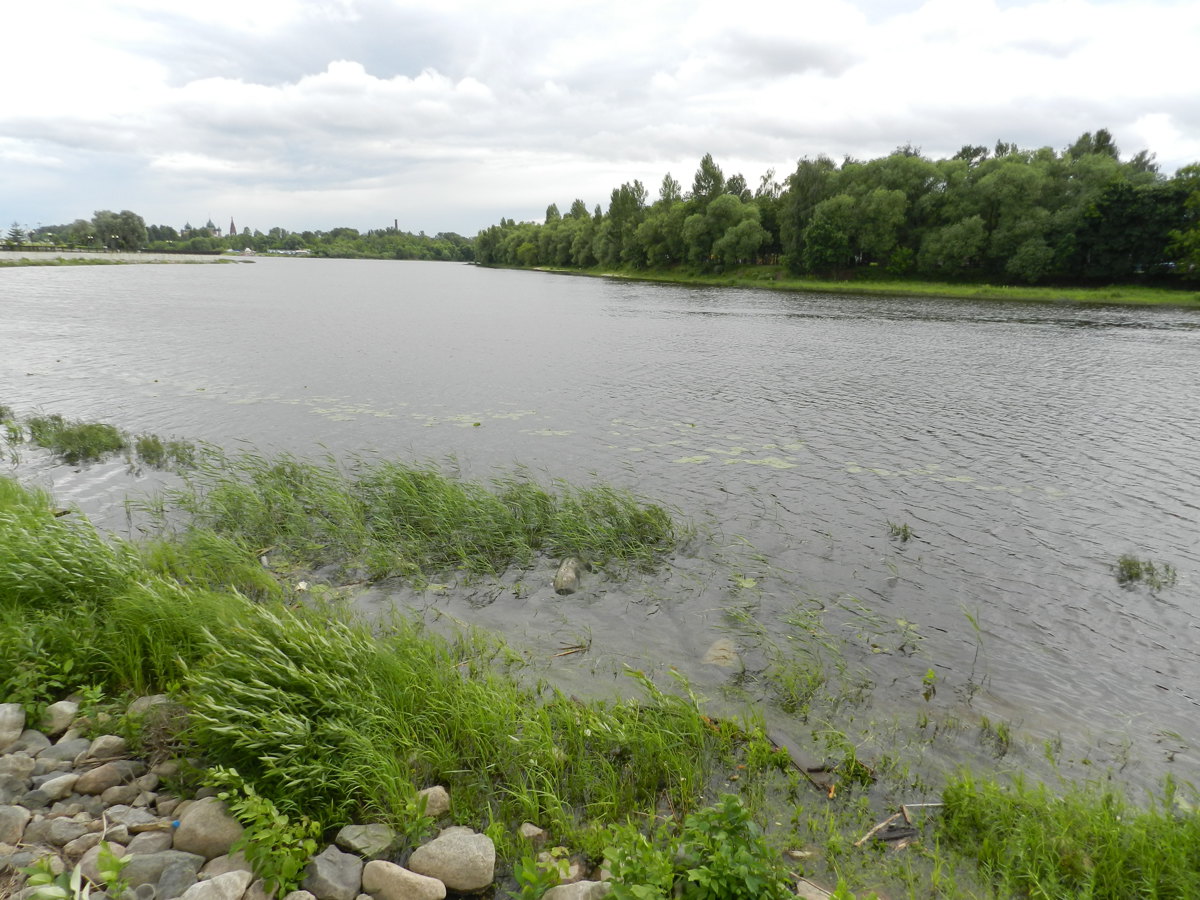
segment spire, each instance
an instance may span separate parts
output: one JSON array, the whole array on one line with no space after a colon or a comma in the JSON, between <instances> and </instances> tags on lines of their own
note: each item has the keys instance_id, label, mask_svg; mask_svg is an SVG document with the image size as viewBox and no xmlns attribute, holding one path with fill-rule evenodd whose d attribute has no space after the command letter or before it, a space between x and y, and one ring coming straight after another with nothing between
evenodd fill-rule
<instances>
[{"instance_id":1,"label":"spire","mask_svg":"<svg viewBox=\"0 0 1200 900\"><path fill-rule=\"evenodd\" d=\"M237 232L233 217L231 216L229 232L227 233L231 236L236 236Z\"/></svg>"}]
</instances>

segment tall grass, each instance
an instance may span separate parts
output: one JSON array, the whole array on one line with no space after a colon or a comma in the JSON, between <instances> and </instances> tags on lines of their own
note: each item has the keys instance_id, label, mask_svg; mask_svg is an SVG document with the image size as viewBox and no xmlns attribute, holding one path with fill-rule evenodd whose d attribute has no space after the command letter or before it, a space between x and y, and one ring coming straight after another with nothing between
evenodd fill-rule
<instances>
[{"instance_id":1,"label":"tall grass","mask_svg":"<svg viewBox=\"0 0 1200 900\"><path fill-rule=\"evenodd\" d=\"M678 530L667 510L606 485L579 488L558 482L554 492L519 474L499 478L488 484L452 478L431 466L382 461L342 467L331 461L313 462L285 454L269 457L250 453L234 456L211 452L187 476L186 484L145 507L165 528L173 510L184 512L190 532L210 532L255 557L268 552L283 565L310 568L334 564L372 579L424 576L454 570L476 575L498 573L514 565L528 565L538 553L580 556L603 566L648 568L676 542Z\"/></svg>"},{"instance_id":2,"label":"tall grass","mask_svg":"<svg viewBox=\"0 0 1200 900\"><path fill-rule=\"evenodd\" d=\"M33 443L51 450L65 462L72 465L100 459L109 454L125 449L127 445L126 439L115 426L105 423L94 423L66 420L60 414L31 417L27 423Z\"/></svg>"},{"instance_id":3,"label":"tall grass","mask_svg":"<svg viewBox=\"0 0 1200 900\"><path fill-rule=\"evenodd\" d=\"M947 785L943 797L945 807L939 829L944 839L977 859L983 873L1003 896L1104 900L1131 900L1138 897L1171 900L1200 897L1200 814L1178 808L1174 787L1169 781L1163 798L1145 809L1134 808L1110 785L1072 786L1064 795L1055 795L1043 785L1032 786L1018 780L1008 789L993 781L962 775Z\"/></svg>"}]
</instances>

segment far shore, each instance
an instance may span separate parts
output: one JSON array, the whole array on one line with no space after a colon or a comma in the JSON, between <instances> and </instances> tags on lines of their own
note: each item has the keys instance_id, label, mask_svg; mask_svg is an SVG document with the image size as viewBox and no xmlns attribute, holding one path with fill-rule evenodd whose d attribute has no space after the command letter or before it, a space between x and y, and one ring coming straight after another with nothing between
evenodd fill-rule
<instances>
[{"instance_id":1,"label":"far shore","mask_svg":"<svg viewBox=\"0 0 1200 900\"><path fill-rule=\"evenodd\" d=\"M39 266L71 264L76 265L126 263L213 263L233 261L249 261L249 258L225 254L176 254L137 252L82 251L76 250L34 251L25 250L0 250L0 265Z\"/></svg>"},{"instance_id":2,"label":"far shore","mask_svg":"<svg viewBox=\"0 0 1200 900\"><path fill-rule=\"evenodd\" d=\"M839 280L790 276L782 266L747 266L718 274L690 272L678 269L654 270L537 267L536 271L558 274L616 278L661 283L721 287L738 287L809 293L866 295L890 297L928 297L935 298L1110 305L1163 305L1187 307L1200 307L1200 291L1135 285L1116 285L1089 287L1027 286L950 283L913 280L881 280L873 279Z\"/></svg>"}]
</instances>

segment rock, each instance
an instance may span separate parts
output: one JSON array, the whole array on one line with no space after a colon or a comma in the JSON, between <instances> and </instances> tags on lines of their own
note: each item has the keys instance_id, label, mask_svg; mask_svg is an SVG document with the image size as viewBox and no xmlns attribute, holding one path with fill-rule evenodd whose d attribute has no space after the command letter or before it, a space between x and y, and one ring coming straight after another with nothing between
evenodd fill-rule
<instances>
[{"instance_id":1,"label":"rock","mask_svg":"<svg viewBox=\"0 0 1200 900\"><path fill-rule=\"evenodd\" d=\"M39 789L34 789L27 792L18 799L18 803L33 811L46 809L52 802L47 794Z\"/></svg>"},{"instance_id":2,"label":"rock","mask_svg":"<svg viewBox=\"0 0 1200 900\"><path fill-rule=\"evenodd\" d=\"M127 741L122 736L107 734L98 736L91 742L81 763L100 762L105 762L117 759L123 759L127 756L128 750Z\"/></svg>"},{"instance_id":3,"label":"rock","mask_svg":"<svg viewBox=\"0 0 1200 900\"><path fill-rule=\"evenodd\" d=\"M171 832L161 831L147 831L132 836L129 840L127 852L135 854L145 854L163 851L171 848L173 838Z\"/></svg>"},{"instance_id":4,"label":"rock","mask_svg":"<svg viewBox=\"0 0 1200 900\"><path fill-rule=\"evenodd\" d=\"M117 805L107 808L106 813L108 821L115 825L120 825L129 828L138 828L142 826L163 824L163 820L144 809L135 808L127 805Z\"/></svg>"},{"instance_id":5,"label":"rock","mask_svg":"<svg viewBox=\"0 0 1200 900\"><path fill-rule=\"evenodd\" d=\"M102 840L102 834L97 831L90 831L63 845L63 854L70 859L78 859L94 847L98 846Z\"/></svg>"},{"instance_id":6,"label":"rock","mask_svg":"<svg viewBox=\"0 0 1200 900\"><path fill-rule=\"evenodd\" d=\"M135 783L141 791L152 792L156 791L160 785L161 781L160 776L153 772L149 772L140 776L135 779Z\"/></svg>"},{"instance_id":7,"label":"rock","mask_svg":"<svg viewBox=\"0 0 1200 900\"><path fill-rule=\"evenodd\" d=\"M67 760L51 759L39 759L34 760L33 777L46 776L47 775L68 772L72 770L72 762Z\"/></svg>"},{"instance_id":8,"label":"rock","mask_svg":"<svg viewBox=\"0 0 1200 900\"><path fill-rule=\"evenodd\" d=\"M47 843L60 847L88 833L87 825L69 818L59 817L50 820L45 837Z\"/></svg>"},{"instance_id":9,"label":"rock","mask_svg":"<svg viewBox=\"0 0 1200 900\"><path fill-rule=\"evenodd\" d=\"M62 700L47 706L39 722L39 730L51 737L57 737L67 731L79 710L79 703L68 700Z\"/></svg>"},{"instance_id":10,"label":"rock","mask_svg":"<svg viewBox=\"0 0 1200 900\"><path fill-rule=\"evenodd\" d=\"M376 900L443 900L446 896L446 886L439 880L418 874L395 864L380 860L374 860L367 863L363 871L362 880L362 888Z\"/></svg>"},{"instance_id":11,"label":"rock","mask_svg":"<svg viewBox=\"0 0 1200 900\"><path fill-rule=\"evenodd\" d=\"M408 865L412 871L442 881L448 889L461 892L479 891L493 882L495 867L495 847L490 838L465 827L450 827L442 831L438 837L416 849L410 857Z\"/></svg>"},{"instance_id":12,"label":"rock","mask_svg":"<svg viewBox=\"0 0 1200 900\"><path fill-rule=\"evenodd\" d=\"M608 895L611 890L611 884L607 882L585 881L580 881L570 884L562 885L552 888L543 895L543 900L598 900Z\"/></svg>"},{"instance_id":13,"label":"rock","mask_svg":"<svg viewBox=\"0 0 1200 900\"><path fill-rule=\"evenodd\" d=\"M210 880L198 882L186 890L181 896L181 900L240 900L254 878L253 873L241 870L228 872L215 877Z\"/></svg>"},{"instance_id":14,"label":"rock","mask_svg":"<svg viewBox=\"0 0 1200 900\"><path fill-rule=\"evenodd\" d=\"M39 731L29 729L25 729L14 743L9 744L4 752L11 754L25 751L29 756L36 757L52 746L51 740Z\"/></svg>"},{"instance_id":15,"label":"rock","mask_svg":"<svg viewBox=\"0 0 1200 900\"><path fill-rule=\"evenodd\" d=\"M303 890L297 890L286 895L282 900L317 900L310 892Z\"/></svg>"},{"instance_id":16,"label":"rock","mask_svg":"<svg viewBox=\"0 0 1200 900\"><path fill-rule=\"evenodd\" d=\"M275 892L267 893L264 879L258 878L253 881L244 894L242 900L274 900L275 896Z\"/></svg>"},{"instance_id":17,"label":"rock","mask_svg":"<svg viewBox=\"0 0 1200 900\"><path fill-rule=\"evenodd\" d=\"M233 843L242 836L244 829L227 811L224 803L216 798L205 798L190 806L179 820L179 826L175 833L173 845L175 849L198 854L211 859L228 853Z\"/></svg>"},{"instance_id":18,"label":"rock","mask_svg":"<svg viewBox=\"0 0 1200 900\"><path fill-rule=\"evenodd\" d=\"M86 851L79 861L80 870L84 876L97 885L103 885L99 870L99 858L103 849L98 840L96 845ZM126 856L126 847L120 844L112 842L107 842L108 851L118 858Z\"/></svg>"},{"instance_id":19,"label":"rock","mask_svg":"<svg viewBox=\"0 0 1200 900\"><path fill-rule=\"evenodd\" d=\"M361 888L361 878L364 862L357 856L340 851L332 844L309 862L306 875L301 887L313 894L317 900L355 900Z\"/></svg>"},{"instance_id":20,"label":"rock","mask_svg":"<svg viewBox=\"0 0 1200 900\"><path fill-rule=\"evenodd\" d=\"M211 878L232 871L254 871L243 853L239 852L235 854L219 856L206 863L199 872L200 878Z\"/></svg>"},{"instance_id":21,"label":"rock","mask_svg":"<svg viewBox=\"0 0 1200 900\"><path fill-rule=\"evenodd\" d=\"M424 814L432 818L438 818L448 813L451 805L449 793L443 786L437 785L422 790L417 793L418 801L424 799Z\"/></svg>"},{"instance_id":22,"label":"rock","mask_svg":"<svg viewBox=\"0 0 1200 900\"><path fill-rule=\"evenodd\" d=\"M27 778L21 778L14 775L6 775L0 774L0 804L11 804L23 797L29 791L30 783Z\"/></svg>"},{"instance_id":23,"label":"rock","mask_svg":"<svg viewBox=\"0 0 1200 900\"><path fill-rule=\"evenodd\" d=\"M110 788L131 783L144 768L141 764L130 760L120 759L102 764L80 775L76 788L77 793L85 794L100 795ZM137 792L135 785L135 797Z\"/></svg>"},{"instance_id":24,"label":"rock","mask_svg":"<svg viewBox=\"0 0 1200 900\"><path fill-rule=\"evenodd\" d=\"M728 638L717 638L708 649L703 658L703 663L727 668L739 666L740 662L734 642Z\"/></svg>"},{"instance_id":25,"label":"rock","mask_svg":"<svg viewBox=\"0 0 1200 900\"><path fill-rule=\"evenodd\" d=\"M350 825L341 829L335 839L335 844L345 850L369 859L376 859L386 855L396 841L397 835L390 827L380 824Z\"/></svg>"},{"instance_id":26,"label":"rock","mask_svg":"<svg viewBox=\"0 0 1200 900\"><path fill-rule=\"evenodd\" d=\"M548 836L545 830L532 823L526 822L518 828L518 833L521 838L527 841L535 848L539 848L545 844Z\"/></svg>"},{"instance_id":27,"label":"rock","mask_svg":"<svg viewBox=\"0 0 1200 900\"><path fill-rule=\"evenodd\" d=\"M169 867L178 866L186 868L194 881L199 870L205 861L202 856L173 849L154 853L135 855L122 872L123 879L132 887L146 883L160 883Z\"/></svg>"},{"instance_id":28,"label":"rock","mask_svg":"<svg viewBox=\"0 0 1200 900\"><path fill-rule=\"evenodd\" d=\"M21 806L5 805L0 807L0 843L15 845L21 843L27 825L32 816L29 810Z\"/></svg>"},{"instance_id":29,"label":"rock","mask_svg":"<svg viewBox=\"0 0 1200 900\"><path fill-rule=\"evenodd\" d=\"M145 716L153 707L161 705L169 705L171 702L167 695L163 694L159 694L140 697L131 702L127 708L126 713L129 717Z\"/></svg>"},{"instance_id":30,"label":"rock","mask_svg":"<svg viewBox=\"0 0 1200 900\"><path fill-rule=\"evenodd\" d=\"M0 757L0 777L11 776L21 779L28 779L33 775L37 762L30 756L13 754Z\"/></svg>"},{"instance_id":31,"label":"rock","mask_svg":"<svg viewBox=\"0 0 1200 900\"><path fill-rule=\"evenodd\" d=\"M0 707L0 751L14 752L10 749L12 744L19 740L25 729L26 716L23 706L17 703L2 703Z\"/></svg>"},{"instance_id":32,"label":"rock","mask_svg":"<svg viewBox=\"0 0 1200 900\"><path fill-rule=\"evenodd\" d=\"M67 739L63 738L56 743L42 750L36 754L39 759L52 760L61 760L73 763L78 756L88 750L90 743L86 738ZM48 742L49 738L42 737Z\"/></svg>"},{"instance_id":33,"label":"rock","mask_svg":"<svg viewBox=\"0 0 1200 900\"><path fill-rule=\"evenodd\" d=\"M135 784L118 784L107 788L100 794L100 798L105 805L126 805L137 806L135 802L141 793ZM87 793L95 793L93 790Z\"/></svg>"},{"instance_id":34,"label":"rock","mask_svg":"<svg viewBox=\"0 0 1200 900\"><path fill-rule=\"evenodd\" d=\"M40 784L39 789L51 802L64 799L74 792L79 776L72 773L55 774Z\"/></svg>"},{"instance_id":35,"label":"rock","mask_svg":"<svg viewBox=\"0 0 1200 900\"><path fill-rule=\"evenodd\" d=\"M196 870L183 863L173 863L165 869L157 882L156 891L156 900L174 900L182 895L193 885L198 881Z\"/></svg>"},{"instance_id":36,"label":"rock","mask_svg":"<svg viewBox=\"0 0 1200 900\"><path fill-rule=\"evenodd\" d=\"M158 795L154 804L156 812L161 816L169 816L176 812L179 807L181 802L180 798L169 795Z\"/></svg>"},{"instance_id":37,"label":"rock","mask_svg":"<svg viewBox=\"0 0 1200 900\"><path fill-rule=\"evenodd\" d=\"M562 595L568 595L574 593L578 590L583 575L587 568L586 564L574 557L569 557L563 560L556 573L553 582L553 586L556 593Z\"/></svg>"}]
</instances>

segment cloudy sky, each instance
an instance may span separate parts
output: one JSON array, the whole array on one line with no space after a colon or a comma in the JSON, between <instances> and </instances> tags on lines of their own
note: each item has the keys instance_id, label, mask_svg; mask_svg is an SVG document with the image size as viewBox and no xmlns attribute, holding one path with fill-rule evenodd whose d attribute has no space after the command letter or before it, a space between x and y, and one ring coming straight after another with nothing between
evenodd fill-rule
<instances>
[{"instance_id":1,"label":"cloudy sky","mask_svg":"<svg viewBox=\"0 0 1200 900\"><path fill-rule=\"evenodd\" d=\"M1167 174L1200 158L1200 3L1195 0L674 0L435 0L57 0L53 3L6 3L0 22L0 222L36 226L90 217L96 209L133 209L151 223L214 222L255 228L326 229L341 225L473 233L503 216L540 219L550 201L565 209L575 197L605 205L612 187L639 177L654 196L666 171L688 186L701 156L710 151L727 174L742 172L753 185L769 167L782 178L802 156L875 157L910 142L934 158L1001 139L1027 147L1065 147L1084 131L1108 127L1125 155L1149 148Z\"/></svg>"}]
</instances>

